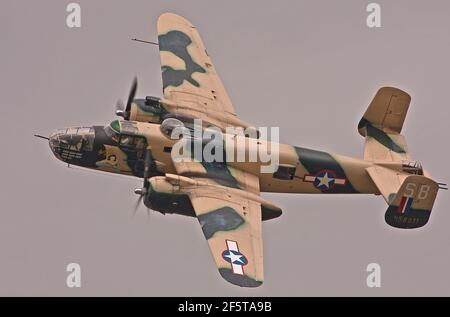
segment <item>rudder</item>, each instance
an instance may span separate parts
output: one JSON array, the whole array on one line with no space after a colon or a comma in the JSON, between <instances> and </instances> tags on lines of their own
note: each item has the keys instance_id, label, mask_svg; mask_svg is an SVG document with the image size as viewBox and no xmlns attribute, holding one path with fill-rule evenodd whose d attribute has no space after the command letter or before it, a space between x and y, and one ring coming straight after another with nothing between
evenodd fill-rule
<instances>
[{"instance_id":1,"label":"rudder","mask_svg":"<svg viewBox=\"0 0 450 317\"><path fill-rule=\"evenodd\" d=\"M379 89L359 123L358 128L359 133L366 138L364 157L367 160L377 160L396 161L409 160L409 156L405 139L401 132L411 99L407 93L397 88L391 87L384 87Z\"/></svg>"},{"instance_id":2,"label":"rudder","mask_svg":"<svg viewBox=\"0 0 450 317\"><path fill-rule=\"evenodd\" d=\"M439 187L437 183L431 179L424 176L415 175L411 175L404 180L397 194L392 194L392 198L390 199L389 206L385 214L385 221L393 227L405 229L418 228L424 226L428 222Z\"/></svg>"}]
</instances>

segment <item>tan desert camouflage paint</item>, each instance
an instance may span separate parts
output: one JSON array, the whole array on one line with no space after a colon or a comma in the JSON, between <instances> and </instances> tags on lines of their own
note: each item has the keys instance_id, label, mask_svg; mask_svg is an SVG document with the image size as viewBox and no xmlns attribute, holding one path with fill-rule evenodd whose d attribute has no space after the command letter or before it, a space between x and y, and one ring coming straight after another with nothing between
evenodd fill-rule
<instances>
[{"instance_id":1,"label":"tan desert camouflage paint","mask_svg":"<svg viewBox=\"0 0 450 317\"><path fill-rule=\"evenodd\" d=\"M169 118L178 118L189 125L193 119L202 119L206 127L215 126L224 131L228 127L250 127L247 123L239 119L201 39L197 30L188 20L171 13L164 13L158 20L158 34L162 72L164 98L147 102L142 99L135 99L131 106L130 120L114 121L109 125L59 130L50 136L50 146L56 157L67 163L108 172L144 177L144 187L138 191L142 196L147 207L163 212L197 217L221 276L230 283L246 287L257 287L264 281L261 221L279 217L282 213L280 208L259 196L260 192L344 194L381 194L389 205L384 218L389 225L399 228L418 228L427 223L440 185L433 181L419 163L410 160L405 139L401 132L411 98L405 91L391 87L383 87L378 91L359 124L358 131L366 140L363 160L356 158L279 143L279 166L273 173L261 173L261 167L267 165L258 158L255 162L243 161L209 162L205 161L177 162L172 152L177 140L171 139L161 128ZM229 145L242 150L248 158L256 140L243 136L224 136L225 148ZM271 150L275 144L267 142ZM262 147L258 140L256 147Z\"/></svg>"}]
</instances>

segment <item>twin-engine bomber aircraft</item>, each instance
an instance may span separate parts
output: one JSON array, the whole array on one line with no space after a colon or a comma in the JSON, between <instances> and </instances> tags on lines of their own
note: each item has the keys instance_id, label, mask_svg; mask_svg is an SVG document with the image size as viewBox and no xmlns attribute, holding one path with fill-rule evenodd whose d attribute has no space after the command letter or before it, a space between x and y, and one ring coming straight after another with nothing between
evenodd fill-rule
<instances>
[{"instance_id":1,"label":"twin-engine bomber aircraft","mask_svg":"<svg viewBox=\"0 0 450 317\"><path fill-rule=\"evenodd\" d=\"M365 139L364 160L279 143L279 163L274 173L261 172L261 167L266 163L259 159L254 162L214 161L178 161L173 159L172 150L177 140L171 138L170 132L179 125L192 126L194 119L201 119L204 127L216 127L224 133L231 127L250 128L249 124L239 119L196 29L188 20L171 13L164 13L158 20L158 41L162 68L163 98L150 97L135 99L137 81L133 83L126 107L115 111L124 120L116 120L106 126L81 127L58 130L49 137L49 145L55 156L66 163L108 172L130 175L143 178L143 187L135 190L147 208L161 212L197 217L221 276L230 283L245 287L257 287L263 283L263 251L261 231L262 221L279 217L282 213L280 208L260 196L260 192L342 194L355 193L382 195L388 205L384 220L395 228L419 228L427 223L439 188L445 189L444 184L436 183L420 164L411 160L404 137L400 134L410 102L410 96L400 89L385 87L378 91L358 125L358 131ZM232 142L244 141L244 150L247 155L257 137L243 136L231 138ZM257 148L263 144L258 139Z\"/></svg>"}]
</instances>

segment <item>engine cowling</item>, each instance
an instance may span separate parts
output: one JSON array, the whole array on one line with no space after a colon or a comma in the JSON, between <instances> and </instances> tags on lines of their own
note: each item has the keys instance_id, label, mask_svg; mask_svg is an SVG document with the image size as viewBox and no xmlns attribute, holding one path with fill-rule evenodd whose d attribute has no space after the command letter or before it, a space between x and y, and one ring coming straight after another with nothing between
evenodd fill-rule
<instances>
[{"instance_id":1,"label":"engine cowling","mask_svg":"<svg viewBox=\"0 0 450 317\"><path fill-rule=\"evenodd\" d=\"M149 208L164 213L171 213L189 216L196 217L195 211L193 207L188 193L197 186L207 185L202 181L198 181L187 177L171 174L167 174L164 176L156 176L149 179L148 188L145 194L144 204ZM282 212L280 208L258 195L247 192L246 191L245 196L247 199L251 199L261 204L261 215L263 221L273 219L281 216ZM240 195L242 195L243 191L238 189ZM218 196L220 199L220 194Z\"/></svg>"},{"instance_id":2,"label":"engine cowling","mask_svg":"<svg viewBox=\"0 0 450 317\"><path fill-rule=\"evenodd\" d=\"M149 179L149 186L145 195L144 204L149 208L160 212L164 214L167 213L173 213L195 217L195 212L192 206L189 196L184 192L180 191L180 185L171 183L165 176L157 176Z\"/></svg>"},{"instance_id":3,"label":"engine cowling","mask_svg":"<svg viewBox=\"0 0 450 317\"><path fill-rule=\"evenodd\" d=\"M160 102L160 98L148 96L144 99L136 99L132 102L130 111L129 120L133 121L155 123L160 123L162 120L162 118L167 112L164 107Z\"/></svg>"}]
</instances>

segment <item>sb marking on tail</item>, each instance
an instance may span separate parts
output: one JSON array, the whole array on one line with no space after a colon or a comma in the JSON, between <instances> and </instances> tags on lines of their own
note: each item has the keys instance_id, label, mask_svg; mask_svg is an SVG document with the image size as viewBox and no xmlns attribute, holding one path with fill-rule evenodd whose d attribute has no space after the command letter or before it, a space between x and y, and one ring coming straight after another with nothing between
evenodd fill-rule
<instances>
[{"instance_id":1,"label":"sb marking on tail","mask_svg":"<svg viewBox=\"0 0 450 317\"><path fill-rule=\"evenodd\" d=\"M390 225L397 228L407 229L410 228L418 228L424 226L428 222L438 190L438 184L431 179L420 175L409 175L403 182L393 200L389 202L389 206L385 214L385 221ZM384 185L380 183L378 184L381 188Z\"/></svg>"}]
</instances>

